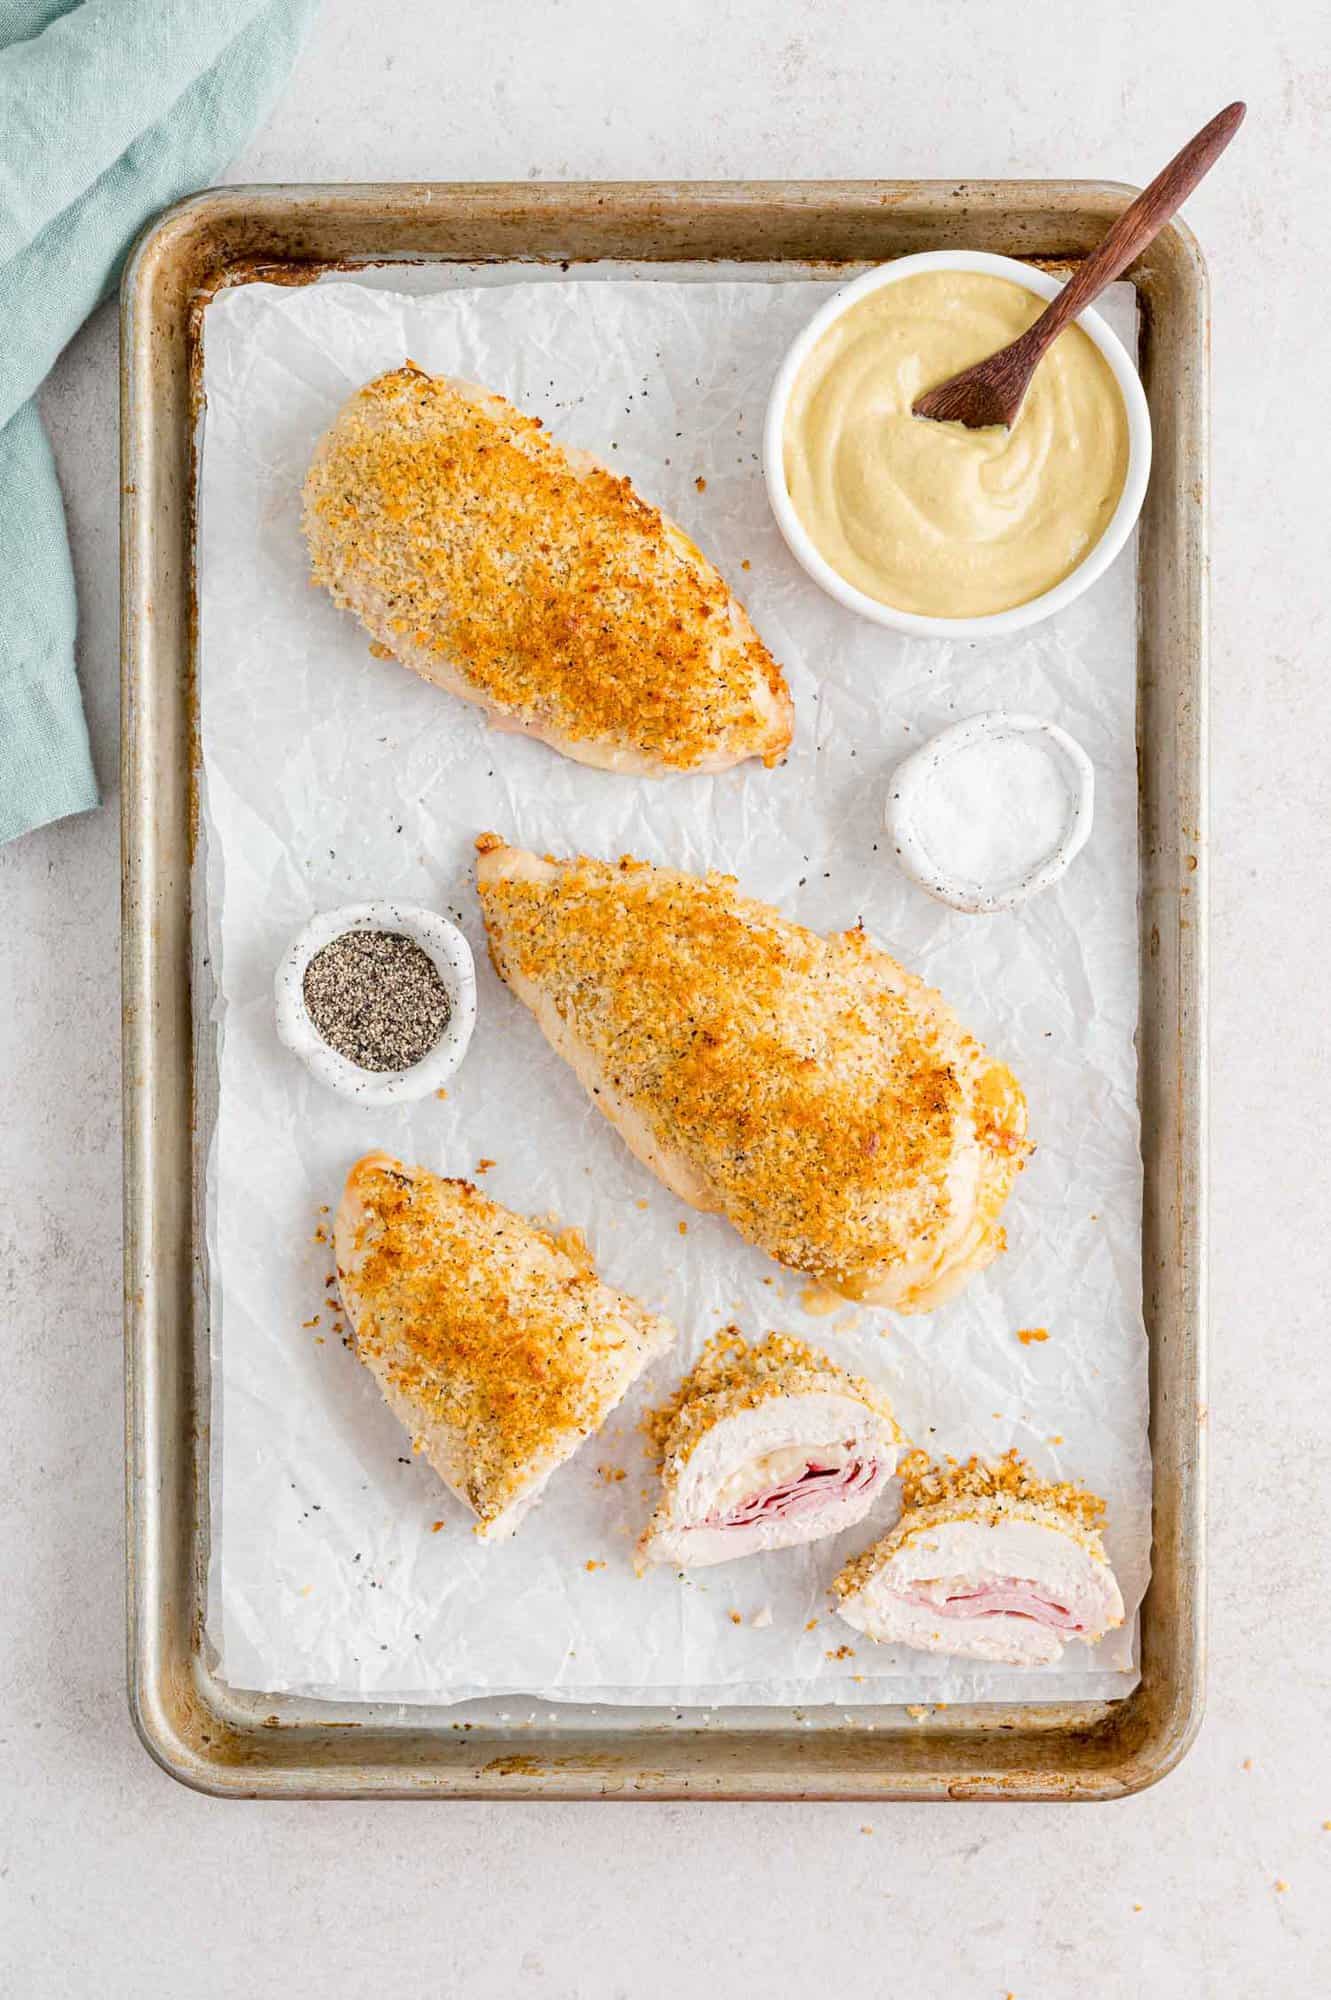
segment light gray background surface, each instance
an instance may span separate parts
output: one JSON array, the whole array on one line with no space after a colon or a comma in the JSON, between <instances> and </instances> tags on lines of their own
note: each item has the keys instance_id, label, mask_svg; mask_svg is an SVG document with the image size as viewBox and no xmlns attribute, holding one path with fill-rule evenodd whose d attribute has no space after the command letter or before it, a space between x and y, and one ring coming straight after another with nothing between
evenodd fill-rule
<instances>
[{"instance_id":1,"label":"light gray background surface","mask_svg":"<svg viewBox=\"0 0 1331 2000\"><path fill-rule=\"evenodd\" d=\"M81 666L106 806L0 850L0 1987L5 1998L414 1994L597 2000L910 1992L956 2000L1311 1995L1326 1992L1331 1919L1326 1288L1331 1212L1324 1136L1331 1125L1327 927L1331 842L1326 415L1313 393L1331 319L1323 193L1331 131L1331 35L1321 0L1107 4L748 0L492 0L484 7L328 0L282 103L233 172L240 179L1092 175L1140 181L1229 97L1248 97L1249 126L1188 213L1210 258L1215 294L1213 1021L1212 1661L1208 1723L1180 1771L1142 1798L1105 1807L228 1806L184 1793L152 1767L132 1735L123 1698L120 1355L115 322L104 310L66 354L44 394L69 504L81 598Z\"/></svg>"}]
</instances>

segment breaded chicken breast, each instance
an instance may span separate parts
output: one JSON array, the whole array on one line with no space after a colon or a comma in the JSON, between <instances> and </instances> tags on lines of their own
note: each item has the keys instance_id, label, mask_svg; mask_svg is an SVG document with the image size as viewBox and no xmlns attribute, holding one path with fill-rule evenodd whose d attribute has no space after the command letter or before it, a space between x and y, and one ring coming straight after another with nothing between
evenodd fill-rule
<instances>
[{"instance_id":1,"label":"breaded chicken breast","mask_svg":"<svg viewBox=\"0 0 1331 2000\"><path fill-rule=\"evenodd\" d=\"M602 1425L645 1366L673 1342L674 1329L633 1300L601 1283L585 1253L479 1193L472 1185L372 1152L351 1169L335 1220L334 1245L340 1291L354 1334L355 1351L375 1377L385 1398L445 1485L477 1515L477 1535L493 1540L509 1537L553 1473Z\"/></svg>"},{"instance_id":2,"label":"breaded chicken breast","mask_svg":"<svg viewBox=\"0 0 1331 2000\"><path fill-rule=\"evenodd\" d=\"M409 363L368 383L351 397L320 442L305 482L303 520L316 580L359 618L379 650L449 691L483 707L496 727L535 736L573 759L609 770L651 775L724 769L750 757L776 763L792 739L793 708L783 675L720 575L677 525L596 460L548 438L540 423L484 387L427 374Z\"/></svg>"},{"instance_id":3,"label":"breaded chicken breast","mask_svg":"<svg viewBox=\"0 0 1331 2000\"><path fill-rule=\"evenodd\" d=\"M638 1562L697 1567L819 1540L858 1524L885 1490L898 1460L901 1435L886 1396L872 1384L841 1369L825 1354L789 1336L773 1333L752 1346L733 1327L714 1335L670 1402L653 1417L649 1427L661 1461L662 1500L639 1544Z\"/></svg>"},{"instance_id":4,"label":"breaded chicken breast","mask_svg":"<svg viewBox=\"0 0 1331 2000\"><path fill-rule=\"evenodd\" d=\"M485 834L479 841L478 885L494 964L633 1150L678 1196L700 1209L722 1211L748 1241L845 1297L912 1313L938 1306L1004 1247L999 1215L1027 1153L1025 1100L1014 1076L965 1032L945 1002L858 930L822 938L740 893L733 878L716 874L701 878L635 861L542 858Z\"/></svg>"},{"instance_id":5,"label":"breaded chicken breast","mask_svg":"<svg viewBox=\"0 0 1331 2000\"><path fill-rule=\"evenodd\" d=\"M913 1454L902 1467L903 1511L898 1525L872 1548L850 1561L833 1581L841 1617L878 1643L1016 1665L1048 1665L1058 1660L1068 1639L1092 1643L1123 1623L1125 1606L1101 1539L1105 1503L1074 1482L1047 1482L1013 1450L994 1464L973 1458L965 1464L930 1465L925 1453Z\"/></svg>"}]
</instances>

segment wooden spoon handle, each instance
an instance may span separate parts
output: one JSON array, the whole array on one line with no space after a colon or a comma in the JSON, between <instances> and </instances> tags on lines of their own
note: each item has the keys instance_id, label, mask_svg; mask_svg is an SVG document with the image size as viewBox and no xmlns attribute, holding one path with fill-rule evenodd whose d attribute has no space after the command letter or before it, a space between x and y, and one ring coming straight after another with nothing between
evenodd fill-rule
<instances>
[{"instance_id":1,"label":"wooden spoon handle","mask_svg":"<svg viewBox=\"0 0 1331 2000\"><path fill-rule=\"evenodd\" d=\"M1230 104L1197 133L1122 213L1096 250L1084 260L1077 271L1023 339L1038 354L1122 272L1168 222L1229 144L1245 117L1246 105L1240 101Z\"/></svg>"}]
</instances>

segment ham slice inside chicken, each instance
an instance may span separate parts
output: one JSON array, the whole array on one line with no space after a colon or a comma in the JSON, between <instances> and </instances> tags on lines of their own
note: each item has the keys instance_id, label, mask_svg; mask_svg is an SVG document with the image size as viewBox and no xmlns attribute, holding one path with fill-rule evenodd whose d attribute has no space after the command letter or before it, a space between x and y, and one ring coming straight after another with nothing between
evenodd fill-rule
<instances>
[{"instance_id":1,"label":"ham slice inside chicken","mask_svg":"<svg viewBox=\"0 0 1331 2000\"><path fill-rule=\"evenodd\" d=\"M831 1466L809 1461L802 1472L782 1483L747 1497L739 1506L710 1515L705 1524L709 1528L744 1528L760 1521L793 1518L831 1503L842 1502L868 1493L880 1483L885 1472L882 1459L852 1459L845 1463Z\"/></svg>"},{"instance_id":2,"label":"ham slice inside chicken","mask_svg":"<svg viewBox=\"0 0 1331 2000\"><path fill-rule=\"evenodd\" d=\"M1077 1617L1064 1607L1041 1596L1032 1582L1014 1578L1000 1578L986 1585L968 1590L964 1586L938 1585L903 1593L904 1601L924 1607L943 1618L981 1618L993 1616L1008 1616L1026 1618L1055 1630L1074 1633L1085 1629Z\"/></svg>"}]
</instances>

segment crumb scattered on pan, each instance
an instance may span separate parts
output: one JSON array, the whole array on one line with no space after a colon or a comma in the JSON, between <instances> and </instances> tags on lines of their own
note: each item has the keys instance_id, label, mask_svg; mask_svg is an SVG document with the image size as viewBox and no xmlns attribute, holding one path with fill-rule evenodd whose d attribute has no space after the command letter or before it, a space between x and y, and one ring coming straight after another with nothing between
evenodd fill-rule
<instances>
[{"instance_id":1,"label":"crumb scattered on pan","mask_svg":"<svg viewBox=\"0 0 1331 2000\"><path fill-rule=\"evenodd\" d=\"M1049 1339L1047 1328L1039 1327L1018 1329L1017 1339L1024 1345L1043 1343Z\"/></svg>"},{"instance_id":2,"label":"crumb scattered on pan","mask_svg":"<svg viewBox=\"0 0 1331 2000\"><path fill-rule=\"evenodd\" d=\"M1279 1894L1283 1894L1288 1892L1290 1884L1283 1878L1276 1878L1274 1884L1275 1891Z\"/></svg>"},{"instance_id":3,"label":"crumb scattered on pan","mask_svg":"<svg viewBox=\"0 0 1331 2000\"><path fill-rule=\"evenodd\" d=\"M319 1225L314 1231L312 1240L317 1243L322 1244L326 1244L328 1240L327 1233L323 1226Z\"/></svg>"},{"instance_id":4,"label":"crumb scattered on pan","mask_svg":"<svg viewBox=\"0 0 1331 2000\"><path fill-rule=\"evenodd\" d=\"M1061 1446L1065 1441L1063 1434L1052 1434L1047 1441L1052 1445L1055 1446Z\"/></svg>"},{"instance_id":5,"label":"crumb scattered on pan","mask_svg":"<svg viewBox=\"0 0 1331 2000\"><path fill-rule=\"evenodd\" d=\"M742 1613L738 1610L733 1608L728 1611L728 1616L731 1623L737 1626L742 1625L743 1621Z\"/></svg>"},{"instance_id":6,"label":"crumb scattered on pan","mask_svg":"<svg viewBox=\"0 0 1331 2000\"><path fill-rule=\"evenodd\" d=\"M645 1199L637 1199L634 1204L637 1209L641 1211L646 1211L649 1207L649 1202Z\"/></svg>"},{"instance_id":7,"label":"crumb scattered on pan","mask_svg":"<svg viewBox=\"0 0 1331 2000\"><path fill-rule=\"evenodd\" d=\"M804 1628L806 1632L814 1629L819 1622L816 1617L810 1619L806 1624Z\"/></svg>"},{"instance_id":8,"label":"crumb scattered on pan","mask_svg":"<svg viewBox=\"0 0 1331 2000\"><path fill-rule=\"evenodd\" d=\"M308 1319L302 1323L303 1328L310 1328L316 1326L320 1323L320 1314L315 1314L312 1318Z\"/></svg>"},{"instance_id":9,"label":"crumb scattered on pan","mask_svg":"<svg viewBox=\"0 0 1331 2000\"><path fill-rule=\"evenodd\" d=\"M707 481L705 477L701 476L697 476L694 482L696 490L701 494L707 490Z\"/></svg>"},{"instance_id":10,"label":"crumb scattered on pan","mask_svg":"<svg viewBox=\"0 0 1331 2000\"><path fill-rule=\"evenodd\" d=\"M687 1235L688 1231L688 1225L686 1221L680 1220L677 1225L678 1233L682 1236Z\"/></svg>"},{"instance_id":11,"label":"crumb scattered on pan","mask_svg":"<svg viewBox=\"0 0 1331 2000\"><path fill-rule=\"evenodd\" d=\"M905 1711L911 1719L917 1721L923 1719L929 1711L927 1705L921 1704L908 1704Z\"/></svg>"},{"instance_id":12,"label":"crumb scattered on pan","mask_svg":"<svg viewBox=\"0 0 1331 2000\"><path fill-rule=\"evenodd\" d=\"M436 1534L443 1530L445 1523L442 1519L431 1522L431 1533Z\"/></svg>"},{"instance_id":13,"label":"crumb scattered on pan","mask_svg":"<svg viewBox=\"0 0 1331 2000\"><path fill-rule=\"evenodd\" d=\"M477 1163L474 1171L478 1174L485 1174L494 1167L497 1163L494 1159L483 1157Z\"/></svg>"},{"instance_id":14,"label":"crumb scattered on pan","mask_svg":"<svg viewBox=\"0 0 1331 2000\"><path fill-rule=\"evenodd\" d=\"M438 1100L446 1100L448 1096L447 1088L441 1087L436 1090L435 1095Z\"/></svg>"},{"instance_id":15,"label":"crumb scattered on pan","mask_svg":"<svg viewBox=\"0 0 1331 2000\"><path fill-rule=\"evenodd\" d=\"M874 1831L872 1824L861 1824L859 1830L860 1834L868 1836L872 1835Z\"/></svg>"},{"instance_id":16,"label":"crumb scattered on pan","mask_svg":"<svg viewBox=\"0 0 1331 2000\"><path fill-rule=\"evenodd\" d=\"M622 1482L627 1478L626 1468L603 1464L597 1467L597 1475L605 1484L613 1484Z\"/></svg>"},{"instance_id":17,"label":"crumb scattered on pan","mask_svg":"<svg viewBox=\"0 0 1331 2000\"><path fill-rule=\"evenodd\" d=\"M747 571L751 569L751 560L746 558L741 560L741 566L742 570Z\"/></svg>"},{"instance_id":18,"label":"crumb scattered on pan","mask_svg":"<svg viewBox=\"0 0 1331 2000\"><path fill-rule=\"evenodd\" d=\"M1254 1767L1254 1758L1248 1757L1243 1760L1240 1768L1245 1772L1250 1772Z\"/></svg>"},{"instance_id":19,"label":"crumb scattered on pan","mask_svg":"<svg viewBox=\"0 0 1331 2000\"><path fill-rule=\"evenodd\" d=\"M855 1657L854 1649L844 1643L833 1649L827 1649L825 1655L830 1661L842 1661Z\"/></svg>"},{"instance_id":20,"label":"crumb scattered on pan","mask_svg":"<svg viewBox=\"0 0 1331 2000\"><path fill-rule=\"evenodd\" d=\"M584 1565L586 1572L591 1573L606 1568L606 1561L599 1559L588 1559Z\"/></svg>"}]
</instances>

